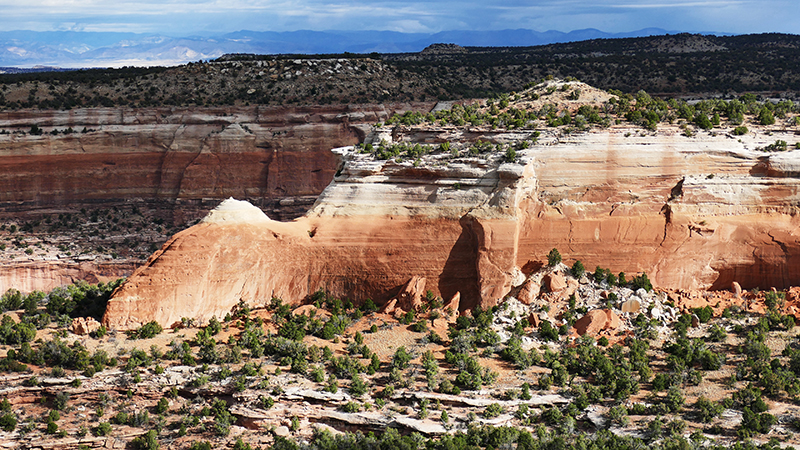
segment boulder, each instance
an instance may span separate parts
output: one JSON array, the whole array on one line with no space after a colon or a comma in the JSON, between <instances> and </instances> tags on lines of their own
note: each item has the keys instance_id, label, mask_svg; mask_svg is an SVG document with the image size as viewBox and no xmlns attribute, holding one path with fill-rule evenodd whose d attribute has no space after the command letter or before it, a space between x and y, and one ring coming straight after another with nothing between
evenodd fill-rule
<instances>
[{"instance_id":1,"label":"boulder","mask_svg":"<svg viewBox=\"0 0 800 450\"><path fill-rule=\"evenodd\" d=\"M417 276L414 276L403 286L396 297L398 307L406 311L417 310L422 306L425 295L426 278Z\"/></svg>"},{"instance_id":2,"label":"boulder","mask_svg":"<svg viewBox=\"0 0 800 450\"><path fill-rule=\"evenodd\" d=\"M576 293L580 285L578 280L571 278L567 279L567 287L561 292L560 297L562 298L566 298Z\"/></svg>"},{"instance_id":3,"label":"boulder","mask_svg":"<svg viewBox=\"0 0 800 450\"><path fill-rule=\"evenodd\" d=\"M394 314L397 309L397 304L398 300L396 299L392 299L387 302L383 307L381 311L382 313L387 314Z\"/></svg>"},{"instance_id":4,"label":"boulder","mask_svg":"<svg viewBox=\"0 0 800 450\"><path fill-rule=\"evenodd\" d=\"M609 330L616 330L620 328L622 323L618 315L613 312L614 311L610 310L605 310L607 317L607 322L604 329Z\"/></svg>"},{"instance_id":5,"label":"boulder","mask_svg":"<svg viewBox=\"0 0 800 450\"><path fill-rule=\"evenodd\" d=\"M94 331L98 330L101 325L98 321L93 318L89 317L79 317L74 319L71 323L71 329L72 333L79 335L87 335Z\"/></svg>"},{"instance_id":6,"label":"boulder","mask_svg":"<svg viewBox=\"0 0 800 450\"><path fill-rule=\"evenodd\" d=\"M622 303L620 310L624 313L637 313L641 310L641 305L639 301L634 299L630 299Z\"/></svg>"},{"instance_id":7,"label":"boulder","mask_svg":"<svg viewBox=\"0 0 800 450\"><path fill-rule=\"evenodd\" d=\"M452 312L454 317L457 317L459 312L460 307L460 303L461 295L459 290L450 298L447 303L443 305L443 310L447 311L448 309Z\"/></svg>"},{"instance_id":8,"label":"boulder","mask_svg":"<svg viewBox=\"0 0 800 450\"><path fill-rule=\"evenodd\" d=\"M544 276L544 281L550 292L559 292L567 287L567 283L565 278L562 274L552 273Z\"/></svg>"},{"instance_id":9,"label":"boulder","mask_svg":"<svg viewBox=\"0 0 800 450\"><path fill-rule=\"evenodd\" d=\"M741 298L742 293L742 289L739 283L735 281L733 283L732 281L731 289L734 294L735 298L739 299L740 298Z\"/></svg>"},{"instance_id":10,"label":"boulder","mask_svg":"<svg viewBox=\"0 0 800 450\"><path fill-rule=\"evenodd\" d=\"M586 335L595 336L599 335L601 331L614 331L621 327L622 323L618 315L610 310L602 310L599 309L590 311L576 322L574 327L578 335Z\"/></svg>"},{"instance_id":11,"label":"boulder","mask_svg":"<svg viewBox=\"0 0 800 450\"><path fill-rule=\"evenodd\" d=\"M518 295L518 300L522 303L526 305L531 305L538 296L541 290L541 284L537 281L532 278L529 278L523 283Z\"/></svg>"},{"instance_id":12,"label":"boulder","mask_svg":"<svg viewBox=\"0 0 800 450\"><path fill-rule=\"evenodd\" d=\"M591 336L597 336L605 327L608 320L608 315L602 310L591 310L574 324L574 327L577 333L582 336L587 334Z\"/></svg>"}]
</instances>

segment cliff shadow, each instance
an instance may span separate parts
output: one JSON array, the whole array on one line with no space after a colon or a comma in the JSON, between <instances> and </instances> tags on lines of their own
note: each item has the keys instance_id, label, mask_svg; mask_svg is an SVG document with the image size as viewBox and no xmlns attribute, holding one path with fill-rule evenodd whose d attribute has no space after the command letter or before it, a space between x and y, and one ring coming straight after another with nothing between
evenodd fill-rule
<instances>
[{"instance_id":1,"label":"cliff shadow","mask_svg":"<svg viewBox=\"0 0 800 450\"><path fill-rule=\"evenodd\" d=\"M779 265L771 264L764 262L758 262L754 264L738 264L716 269L718 273L717 278L709 288L709 290L730 290L733 282L736 281L744 289L751 289L755 288L768 290L773 287L777 289L785 289L800 283L800 273L795 270L791 270L788 264Z\"/></svg>"},{"instance_id":2,"label":"cliff shadow","mask_svg":"<svg viewBox=\"0 0 800 450\"><path fill-rule=\"evenodd\" d=\"M478 270L477 266L478 250L478 241L473 231L472 219L465 216L460 219L461 233L449 253L439 278L438 287L440 293L444 300L448 301L456 292L460 292L460 311L473 308L481 301L478 280Z\"/></svg>"}]
</instances>

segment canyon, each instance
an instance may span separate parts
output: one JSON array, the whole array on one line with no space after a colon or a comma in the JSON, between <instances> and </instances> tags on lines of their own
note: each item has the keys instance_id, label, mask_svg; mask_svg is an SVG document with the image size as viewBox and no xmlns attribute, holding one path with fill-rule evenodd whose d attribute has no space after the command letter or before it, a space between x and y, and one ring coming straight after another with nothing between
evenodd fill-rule
<instances>
[{"instance_id":1,"label":"canyon","mask_svg":"<svg viewBox=\"0 0 800 450\"><path fill-rule=\"evenodd\" d=\"M333 150L342 160L338 173L306 215L287 223L251 215L249 205L229 203L224 221L212 218L177 234L136 271L111 299L103 322L114 328L131 329L153 320L168 326L187 316L203 322L214 316L222 317L240 302L263 306L274 296L296 305L319 289L360 303L369 297L380 304L391 299L415 276L427 279L426 289L446 300L458 294L462 310L496 305L524 284L526 276L545 264L549 250L556 247L570 264L578 259L588 268L601 266L633 275L646 272L658 287L678 289L729 289L735 280L744 288L784 288L799 283L800 238L797 216L800 152L766 153L761 150L776 140L796 141L795 130L762 128L736 138L725 128L687 136L679 126L664 126L655 133L623 125L567 135L558 130L544 131L532 145L532 130L495 130L477 127L416 126L374 129L366 142L390 139L404 143L481 142L504 145L528 144L512 163L499 153L471 155L436 152L416 158L379 160L352 147Z\"/></svg>"}]
</instances>

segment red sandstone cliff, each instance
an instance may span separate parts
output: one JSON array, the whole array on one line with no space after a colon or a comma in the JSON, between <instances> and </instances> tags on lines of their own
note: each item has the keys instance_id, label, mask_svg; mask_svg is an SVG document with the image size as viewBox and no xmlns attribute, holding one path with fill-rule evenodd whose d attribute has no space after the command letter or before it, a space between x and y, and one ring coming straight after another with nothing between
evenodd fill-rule
<instances>
[{"instance_id":1,"label":"red sandstone cliff","mask_svg":"<svg viewBox=\"0 0 800 450\"><path fill-rule=\"evenodd\" d=\"M294 303L319 288L360 301L367 298L387 300L414 275L427 278L426 288L446 298L460 291L461 309L497 303L510 289L517 273L531 261L541 261L552 247L559 248L567 263L579 259L590 269L598 265L631 274L646 271L657 285L675 288L728 287L734 279L744 287L784 286L800 282L800 235L795 198L800 184L800 156L795 152L768 155L754 149L777 139L790 139L788 135L751 135L739 141L723 134L687 138L677 129L666 129L653 136L630 136L627 129L610 129L566 137L548 134L525 152L517 164L503 164L499 155L452 160L433 157L417 162L375 161L366 156L345 152L347 162L341 174L327 187L308 216L288 223L267 220L209 221L179 233L136 272L111 300L104 321L112 327L131 328L152 319L168 325L184 316L204 320L226 312L240 300L261 305L274 295ZM454 130L411 130L405 136L432 142L456 137ZM472 131L483 139L493 141L524 139L527 133Z\"/></svg>"},{"instance_id":2,"label":"red sandstone cliff","mask_svg":"<svg viewBox=\"0 0 800 450\"><path fill-rule=\"evenodd\" d=\"M344 105L297 107L165 108L100 108L63 111L28 111L0 112L0 129L12 134L0 134L0 210L8 212L90 204L121 202L137 198L170 204L176 201L185 203L234 196L248 199L260 205L274 204L286 198L318 195L330 181L336 169L336 159L328 150L333 147L353 144L360 141L368 124L383 121L397 111L431 108L431 104L388 104L384 105ZM37 136L26 134L33 124L39 126L45 133ZM70 127L75 133L62 134ZM52 136L53 129L61 133Z\"/></svg>"}]
</instances>

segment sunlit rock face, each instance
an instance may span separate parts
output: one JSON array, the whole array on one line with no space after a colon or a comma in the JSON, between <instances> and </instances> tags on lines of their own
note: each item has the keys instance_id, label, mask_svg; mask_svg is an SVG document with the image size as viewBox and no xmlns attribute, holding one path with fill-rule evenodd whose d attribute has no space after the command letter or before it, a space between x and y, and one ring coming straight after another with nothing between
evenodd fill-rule
<instances>
[{"instance_id":1,"label":"sunlit rock face","mask_svg":"<svg viewBox=\"0 0 800 450\"><path fill-rule=\"evenodd\" d=\"M737 140L724 133L683 136L678 128L665 128L654 134L628 128L613 128L566 136L546 133L511 164L498 154L454 158L443 154L428 155L416 161L379 161L346 147L333 151L341 161L341 168L307 215L288 223L270 220L245 207L248 219L237 220L235 208L229 211L230 220L207 220L174 236L113 296L104 320L110 327L131 328L154 319L167 326L187 316L204 321L214 315L223 316L239 301L262 305L274 296L294 304L319 289L360 302L369 297L379 302L393 297L412 277L425 277L427 289L447 299L459 292L461 309L497 304L516 285L525 280L519 275L540 265L551 248L558 248L567 264L579 259L590 271L597 265L631 275L646 271L656 285L675 288L729 288L734 280L744 288L793 285L800 281L797 207L800 152L767 154L756 149L780 138L794 142L789 133L753 134ZM406 130L405 138L426 142L452 141L455 131L442 129ZM477 130L468 138L511 143L528 135Z\"/></svg>"}]
</instances>

